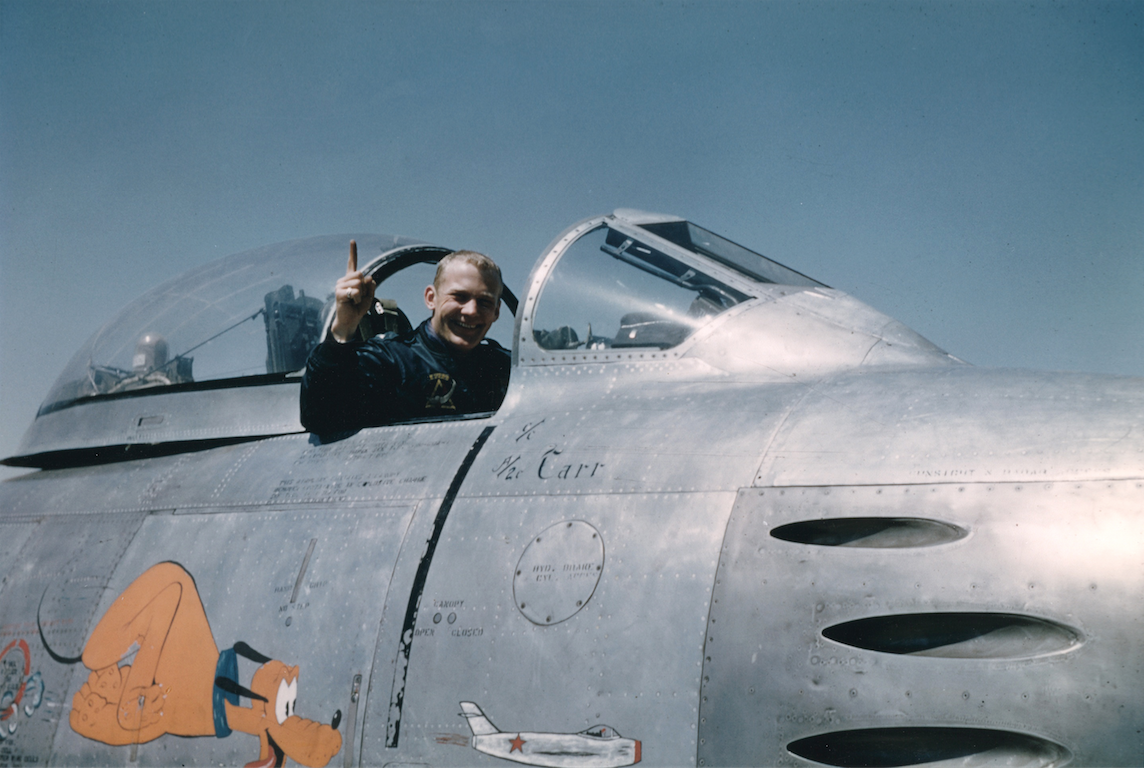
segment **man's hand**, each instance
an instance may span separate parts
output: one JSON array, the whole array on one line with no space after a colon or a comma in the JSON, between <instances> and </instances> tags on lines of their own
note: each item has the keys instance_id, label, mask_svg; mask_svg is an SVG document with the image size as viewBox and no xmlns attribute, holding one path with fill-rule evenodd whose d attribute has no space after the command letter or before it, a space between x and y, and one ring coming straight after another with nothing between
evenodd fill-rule
<instances>
[{"instance_id":1,"label":"man's hand","mask_svg":"<svg viewBox=\"0 0 1144 768\"><path fill-rule=\"evenodd\" d=\"M357 249L355 240L351 240L346 274L337 281L335 289L336 310L330 333L338 343L346 343L351 339L362 319L369 311L372 306L376 285L373 279L365 276L357 269Z\"/></svg>"}]
</instances>

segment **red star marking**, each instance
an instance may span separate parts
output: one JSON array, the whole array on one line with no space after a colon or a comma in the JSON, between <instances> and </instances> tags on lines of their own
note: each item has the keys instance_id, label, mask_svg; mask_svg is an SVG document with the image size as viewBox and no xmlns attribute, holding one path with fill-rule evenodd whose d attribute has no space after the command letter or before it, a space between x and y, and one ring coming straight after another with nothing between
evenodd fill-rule
<instances>
[{"instance_id":1,"label":"red star marking","mask_svg":"<svg viewBox=\"0 0 1144 768\"><path fill-rule=\"evenodd\" d=\"M519 751L523 753L522 746L527 742L520 737L519 732L517 737L512 740L511 741L510 755L514 751Z\"/></svg>"}]
</instances>

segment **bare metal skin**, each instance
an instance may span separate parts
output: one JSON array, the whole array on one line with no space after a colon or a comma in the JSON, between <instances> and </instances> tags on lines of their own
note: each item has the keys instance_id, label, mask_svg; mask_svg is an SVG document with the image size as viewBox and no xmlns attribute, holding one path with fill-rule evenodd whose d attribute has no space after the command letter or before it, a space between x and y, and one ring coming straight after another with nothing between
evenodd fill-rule
<instances>
[{"instance_id":1,"label":"bare metal skin","mask_svg":"<svg viewBox=\"0 0 1144 768\"><path fill-rule=\"evenodd\" d=\"M71 721L98 684L59 660L78 659L139 575L174 560L192 574L213 638L241 639L283 661L265 692L285 684L294 667L305 686L297 705L339 750L328 765L861 765L1134 765L1144 753L1144 640L1137 617L1144 588L1144 381L1136 378L974 368L848 295L746 252L723 250L715 237L675 217L622 211L579 222L557 237L522 286L513 329L513 371L508 395L496 413L378 427L327 440L302 432L297 421L297 375L137 389L80 398L39 415L13 461L45 468L0 485L0 650L22 693L2 748L40 765L244 764L256 756L250 735L145 738L163 674L139 677L150 649L117 648L92 663L143 695L143 720L125 710L106 721L135 738L97 741ZM353 260L323 330L348 306L397 283L372 277L428 253L426 244L354 235L379 255L359 270ZM482 330L481 289L456 292L433 290L432 307L461 346ZM282 246L340 269L346 237ZM292 280L272 270L253 292L257 300ZM250 358L266 359L266 341L254 332ZM53 710L31 706L40 679ZM237 677L249 687L255 665L242 660ZM421 283L403 307L422 311ZM212 728L199 711L196 734Z\"/></svg>"}]
</instances>

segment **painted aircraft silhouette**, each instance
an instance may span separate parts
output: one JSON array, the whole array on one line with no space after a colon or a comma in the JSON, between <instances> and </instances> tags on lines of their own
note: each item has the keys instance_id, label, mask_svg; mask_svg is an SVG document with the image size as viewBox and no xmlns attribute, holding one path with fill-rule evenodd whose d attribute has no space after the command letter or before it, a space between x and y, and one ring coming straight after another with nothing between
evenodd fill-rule
<instances>
[{"instance_id":1,"label":"painted aircraft silhouette","mask_svg":"<svg viewBox=\"0 0 1144 768\"><path fill-rule=\"evenodd\" d=\"M642 755L640 741L622 738L611 726L599 725L574 733L522 732L511 733L499 731L475 702L460 702L462 713L472 731L471 745L474 749L495 757L531 765L561 768L580 766L595 768L618 768L639 763Z\"/></svg>"}]
</instances>

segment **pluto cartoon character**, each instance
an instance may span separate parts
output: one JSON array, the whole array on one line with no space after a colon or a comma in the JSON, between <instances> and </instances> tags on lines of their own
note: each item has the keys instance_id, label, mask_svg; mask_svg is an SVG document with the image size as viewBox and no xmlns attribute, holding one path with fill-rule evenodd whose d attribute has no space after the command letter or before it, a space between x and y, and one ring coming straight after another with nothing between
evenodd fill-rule
<instances>
[{"instance_id":1,"label":"pluto cartoon character","mask_svg":"<svg viewBox=\"0 0 1144 768\"><path fill-rule=\"evenodd\" d=\"M259 737L259 757L246 768L282 767L286 757L311 768L323 768L340 751L342 738L337 730L341 714L338 710L330 726L295 715L299 668L268 658L241 642L219 653L193 578L179 563L164 562L151 567L132 582L100 619L78 659L62 658L47 648L53 657L62 662L82 662L92 672L73 698L69 721L73 730L84 737L110 745L142 744L166 735L227 737L233 730ZM237 659L240 655L262 665L254 672L249 689L239 684ZM250 707L240 705L241 698L250 699ZM133 653L132 664L120 664Z\"/></svg>"}]
</instances>

